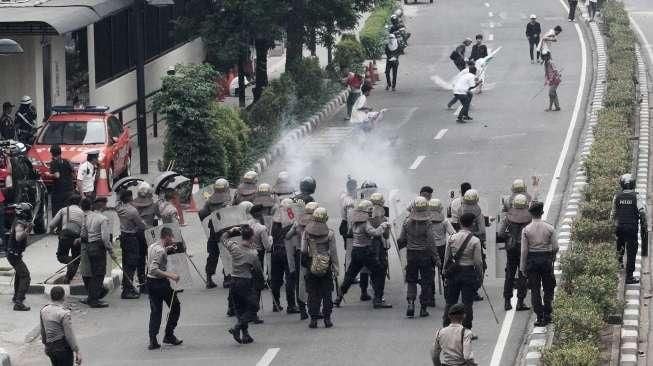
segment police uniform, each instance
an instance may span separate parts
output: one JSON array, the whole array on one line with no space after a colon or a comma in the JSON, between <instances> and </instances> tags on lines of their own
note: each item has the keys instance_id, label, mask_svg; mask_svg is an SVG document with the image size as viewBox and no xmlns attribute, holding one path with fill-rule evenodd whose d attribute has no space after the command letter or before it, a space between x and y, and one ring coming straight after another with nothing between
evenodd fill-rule
<instances>
[{"instance_id":1,"label":"police uniform","mask_svg":"<svg viewBox=\"0 0 653 366\"><path fill-rule=\"evenodd\" d=\"M637 194L630 186L615 195L613 202L613 206L612 215L615 222L617 241L617 254L620 265L623 263L624 250L626 253L626 277L627 283L636 283L639 281L633 277L638 246L637 236L638 236L640 220L645 222L646 216L646 209L645 203L638 198Z\"/></svg>"},{"instance_id":2,"label":"police uniform","mask_svg":"<svg viewBox=\"0 0 653 366\"><path fill-rule=\"evenodd\" d=\"M440 329L436 332L434 343L431 352L431 356L434 366L473 366L478 365L474 359L472 348L473 333L468 329L459 323L450 323L447 327ZM461 315L465 313L465 307L459 304L451 306L448 312L449 315Z\"/></svg>"},{"instance_id":3,"label":"police uniform","mask_svg":"<svg viewBox=\"0 0 653 366\"><path fill-rule=\"evenodd\" d=\"M533 218L532 222L525 227L522 232L521 247L520 269L522 273L526 273L529 288L531 292L531 301L533 309L537 316L537 325L542 326L546 325L551 321L552 305L556 283L553 266L558 249L558 244L555 235L555 230L552 225L537 218ZM541 289L543 289L543 297L541 294Z\"/></svg>"},{"instance_id":4,"label":"police uniform","mask_svg":"<svg viewBox=\"0 0 653 366\"><path fill-rule=\"evenodd\" d=\"M216 272L220 254L219 241L218 233L216 233L211 221L209 224L209 236L207 240L207 250L208 254L206 262L205 271L207 278L207 288L213 288L217 286L213 281L212 277ZM216 211L227 206L231 200L228 184L225 190L227 191L215 189L213 194L208 199L203 207L198 213L199 217L201 221Z\"/></svg>"},{"instance_id":5,"label":"police uniform","mask_svg":"<svg viewBox=\"0 0 653 366\"><path fill-rule=\"evenodd\" d=\"M272 187L272 191L280 202L282 200L285 198L290 198L293 194L295 192L295 188L289 183L289 176L287 172L280 172L277 179L276 184Z\"/></svg>"},{"instance_id":6,"label":"police uniform","mask_svg":"<svg viewBox=\"0 0 653 366\"><path fill-rule=\"evenodd\" d=\"M349 264L341 288L341 293L334 303L339 306L343 296L344 296L362 268L366 267L371 271L372 283L374 291L374 308L385 308L391 305L385 305L383 300L384 290L382 286L385 283L381 277L385 276L384 269L379 260L378 252L375 250L373 238L382 236L386 229L386 224L380 226L375 229L370 220L372 202L365 200L358 204L360 208L362 202L367 202L370 207L369 213L358 208L353 211L352 218L353 225L352 230L353 236L351 262Z\"/></svg>"},{"instance_id":7,"label":"police uniform","mask_svg":"<svg viewBox=\"0 0 653 366\"><path fill-rule=\"evenodd\" d=\"M324 320L325 327L330 327L333 325L331 321L331 316L333 305L332 299L333 283L334 275L337 279L339 264L334 232L328 228L326 222L328 218L324 208L316 209L312 219L307 225L303 234L301 247L303 263L304 267L307 268L306 285L308 296L308 306L311 319L309 327L313 328L317 327L317 320L322 316ZM316 256L324 258L328 258L328 267L324 273L313 273L313 261ZM319 216L322 211L324 216Z\"/></svg>"},{"instance_id":8,"label":"police uniform","mask_svg":"<svg viewBox=\"0 0 653 366\"><path fill-rule=\"evenodd\" d=\"M466 228L462 228L459 232L453 235L449 238L445 253L444 259L445 267L451 257L455 255L462 246L467 237L471 236L466 247L460 256L458 263L460 266L460 271L446 280L446 291L445 296L446 302L443 323L446 327L449 323L448 312L449 308L458 302L460 296L465 309L466 316L463 324L467 329L472 329L473 313L473 303L476 290L480 287L484 271L483 267L481 242L479 238Z\"/></svg>"},{"instance_id":9,"label":"police uniform","mask_svg":"<svg viewBox=\"0 0 653 366\"><path fill-rule=\"evenodd\" d=\"M31 281L30 273L22 257L27 245L30 225L24 218L16 218L11 228L7 249L7 260L14 269L14 294L12 300L14 303L14 310L21 311L29 310L30 308L23 304ZM21 231L20 233L16 231Z\"/></svg>"},{"instance_id":10,"label":"police uniform","mask_svg":"<svg viewBox=\"0 0 653 366\"><path fill-rule=\"evenodd\" d=\"M423 206L416 206L412 209L408 219L403 225L398 241L400 249L406 247L407 251L406 280L407 284L407 297L408 305L407 316L411 317L414 316L414 304L417 294L417 283L421 283L420 303L421 305L420 316L427 316L426 305L435 300L431 299L432 293L435 266L439 266L440 261L435 249L436 239L433 233L430 220L431 216L427 208L427 201L422 196Z\"/></svg>"},{"instance_id":11,"label":"police uniform","mask_svg":"<svg viewBox=\"0 0 653 366\"><path fill-rule=\"evenodd\" d=\"M129 203L119 202L116 206L116 211L120 221L120 243L122 254L123 277L122 282L122 291L121 298L138 298L138 293L133 285L133 281L139 261L139 244L137 232L145 230L145 224L139 215L137 209Z\"/></svg>"},{"instance_id":12,"label":"police uniform","mask_svg":"<svg viewBox=\"0 0 653 366\"><path fill-rule=\"evenodd\" d=\"M524 304L524 300L527 294L527 285L526 280L519 269L521 254L521 235L524 228L531 222L532 218L528 210L528 206L532 199L526 192L520 193L515 192L504 200L502 209L503 219L500 226L499 233L500 239L504 240L505 244L506 258L505 276L503 294L505 302L504 306L505 310L512 310L511 300L513 296L513 289L517 289L517 297L518 301L517 308L518 311L531 309ZM515 199L517 196L519 200L519 205L515 206Z\"/></svg>"},{"instance_id":13,"label":"police uniform","mask_svg":"<svg viewBox=\"0 0 653 366\"><path fill-rule=\"evenodd\" d=\"M390 230L388 226L384 231L382 236L373 238L373 244L378 255L379 261L383 269L384 276L381 277L379 287L385 288L386 274L389 273L389 260L388 255L389 245L388 240L390 236ZM382 223L387 222L386 209L383 205L383 198L381 197L381 202L379 203L373 202L374 204L372 212L372 216L370 222L374 228L378 228ZM367 283L361 283L361 297L367 294ZM365 275L369 278L369 273ZM375 194L377 195L382 195L380 193Z\"/></svg>"},{"instance_id":14,"label":"police uniform","mask_svg":"<svg viewBox=\"0 0 653 366\"><path fill-rule=\"evenodd\" d=\"M161 272L167 271L167 253L162 244L157 242L151 245L148 250L147 279L148 292L151 312L150 314L149 329L150 344L157 343L156 338L159 333L163 310L163 303L164 301L170 308L165 329L164 343L179 344L182 342L176 339L174 333L180 314L180 303L176 293L171 287L169 279L164 276Z\"/></svg>"},{"instance_id":15,"label":"police uniform","mask_svg":"<svg viewBox=\"0 0 653 366\"><path fill-rule=\"evenodd\" d=\"M261 281L263 277L262 268L257 255L257 251L249 246L254 243L245 241L238 243L235 241L228 241L225 247L229 252L232 258L233 269L231 274L232 280L229 290L229 297L233 301L237 319L236 325L232 328L229 331L238 343L250 343L254 341L248 333L248 323L256 320L259 307L259 294L262 287Z\"/></svg>"},{"instance_id":16,"label":"police uniform","mask_svg":"<svg viewBox=\"0 0 653 366\"><path fill-rule=\"evenodd\" d=\"M77 172L77 180L80 187L80 193L83 197L87 197L93 200L95 196L95 192L96 188L95 186L97 169L95 164L91 161L87 160L79 165ZM100 152L95 150L87 152L87 159L93 158L93 156L97 157Z\"/></svg>"},{"instance_id":17,"label":"police uniform","mask_svg":"<svg viewBox=\"0 0 653 366\"><path fill-rule=\"evenodd\" d=\"M80 271L82 275L84 283L88 293L87 304L92 307L106 307L106 304L99 301L108 292L103 288L103 283L106 272L106 256L107 252L113 257L113 251L112 244L110 240L110 230L109 221L105 216L98 212L92 211L85 214L85 221L83 226L81 235L82 239L81 248Z\"/></svg>"},{"instance_id":18,"label":"police uniform","mask_svg":"<svg viewBox=\"0 0 653 366\"><path fill-rule=\"evenodd\" d=\"M59 228L59 237L56 255L58 261L63 264L68 264L65 280L66 283L70 283L78 270L79 264L79 260L72 261L79 256L81 252L80 246L75 244L75 240L79 238L83 222L84 214L82 210L76 203L59 210L52 220L49 225L49 231L53 231L55 228Z\"/></svg>"},{"instance_id":19,"label":"police uniform","mask_svg":"<svg viewBox=\"0 0 653 366\"><path fill-rule=\"evenodd\" d=\"M71 311L64 307L63 303L59 302L54 302L44 306L40 312L40 329L42 342L45 347L45 353L51 361L51 364L55 366L73 366L75 359L74 353L79 352L79 348L76 339L72 326L71 315Z\"/></svg>"},{"instance_id":20,"label":"police uniform","mask_svg":"<svg viewBox=\"0 0 653 366\"><path fill-rule=\"evenodd\" d=\"M310 203L305 206L305 212L295 220L285 236L287 241L299 240L299 244L294 256L293 260L295 264L296 288L296 298L300 314L300 319L304 320L308 318L307 307L307 297L306 280L307 270L301 263L303 257L301 254L301 241L304 235L306 226L311 222L313 211L317 203Z\"/></svg>"},{"instance_id":21,"label":"police uniform","mask_svg":"<svg viewBox=\"0 0 653 366\"><path fill-rule=\"evenodd\" d=\"M139 190L136 198L135 198L129 203L136 208L145 225L145 229L153 228L157 223L156 217L159 215L158 210L158 205L153 200L151 194L144 194ZM137 276L140 283L145 283L146 279L145 275L145 271L148 247L147 241L145 237L145 230L138 230L136 234L139 243L138 248L138 253ZM146 287L142 287L140 292L146 291Z\"/></svg>"}]
</instances>

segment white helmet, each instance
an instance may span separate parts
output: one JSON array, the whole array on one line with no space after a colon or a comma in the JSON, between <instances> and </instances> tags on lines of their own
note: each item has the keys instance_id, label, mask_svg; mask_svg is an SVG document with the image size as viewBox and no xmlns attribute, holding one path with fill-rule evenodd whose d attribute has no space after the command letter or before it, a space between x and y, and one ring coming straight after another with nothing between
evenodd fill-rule
<instances>
[{"instance_id":1,"label":"white helmet","mask_svg":"<svg viewBox=\"0 0 653 366\"><path fill-rule=\"evenodd\" d=\"M513 193L521 193L526 192L526 185L523 179L515 179L512 184L511 189Z\"/></svg>"},{"instance_id":2,"label":"white helmet","mask_svg":"<svg viewBox=\"0 0 653 366\"><path fill-rule=\"evenodd\" d=\"M285 171L283 171L278 174L277 182L288 182L289 180L289 173Z\"/></svg>"},{"instance_id":3,"label":"white helmet","mask_svg":"<svg viewBox=\"0 0 653 366\"><path fill-rule=\"evenodd\" d=\"M32 100L30 96L26 95L21 98L20 104L25 104L23 105L31 104L32 102Z\"/></svg>"},{"instance_id":4,"label":"white helmet","mask_svg":"<svg viewBox=\"0 0 653 366\"><path fill-rule=\"evenodd\" d=\"M294 201L292 199L288 198L284 198L280 203L281 206L284 207L289 207L293 205L294 203Z\"/></svg>"},{"instance_id":5,"label":"white helmet","mask_svg":"<svg viewBox=\"0 0 653 366\"><path fill-rule=\"evenodd\" d=\"M381 205L381 207L384 203L384 199L383 194L379 192L376 192L372 194L369 199L374 205Z\"/></svg>"},{"instance_id":6,"label":"white helmet","mask_svg":"<svg viewBox=\"0 0 653 366\"><path fill-rule=\"evenodd\" d=\"M443 208L443 206L440 200L436 198L434 198L428 201L428 205L429 209L437 211L441 211Z\"/></svg>"},{"instance_id":7,"label":"white helmet","mask_svg":"<svg viewBox=\"0 0 653 366\"><path fill-rule=\"evenodd\" d=\"M244 209L246 214L250 214L251 209L254 205L252 202L248 201L243 201L238 205Z\"/></svg>"},{"instance_id":8,"label":"white helmet","mask_svg":"<svg viewBox=\"0 0 653 366\"><path fill-rule=\"evenodd\" d=\"M527 195L519 194L513 198L512 205L515 208L519 209L523 209L528 208L529 204L528 199L526 196Z\"/></svg>"},{"instance_id":9,"label":"white helmet","mask_svg":"<svg viewBox=\"0 0 653 366\"><path fill-rule=\"evenodd\" d=\"M322 207L317 207L313 212L312 216L314 220L318 222L325 223L328 221L328 213L326 208Z\"/></svg>"},{"instance_id":10,"label":"white helmet","mask_svg":"<svg viewBox=\"0 0 653 366\"><path fill-rule=\"evenodd\" d=\"M137 191L138 196L142 197L146 197L151 194L154 193L150 184L144 181L138 184Z\"/></svg>"},{"instance_id":11,"label":"white helmet","mask_svg":"<svg viewBox=\"0 0 653 366\"><path fill-rule=\"evenodd\" d=\"M535 14L531 14L529 18L532 19L536 19L537 18Z\"/></svg>"},{"instance_id":12,"label":"white helmet","mask_svg":"<svg viewBox=\"0 0 653 366\"><path fill-rule=\"evenodd\" d=\"M316 202L311 202L307 204L306 204L304 209L304 213L313 215L314 212L319 206L320 205Z\"/></svg>"},{"instance_id":13,"label":"white helmet","mask_svg":"<svg viewBox=\"0 0 653 366\"><path fill-rule=\"evenodd\" d=\"M224 178L220 178L216 180L214 184L214 190L219 191L224 191L228 190L229 186L229 182L225 179Z\"/></svg>"},{"instance_id":14,"label":"white helmet","mask_svg":"<svg viewBox=\"0 0 653 366\"><path fill-rule=\"evenodd\" d=\"M479 195L477 190L473 189L469 189L464 195L463 199L465 202L472 203L477 203L479 200Z\"/></svg>"},{"instance_id":15,"label":"white helmet","mask_svg":"<svg viewBox=\"0 0 653 366\"><path fill-rule=\"evenodd\" d=\"M425 197L419 196L413 200L413 208L417 210L423 210L427 209L429 205L429 202Z\"/></svg>"},{"instance_id":16,"label":"white helmet","mask_svg":"<svg viewBox=\"0 0 653 366\"><path fill-rule=\"evenodd\" d=\"M368 213L371 213L373 209L373 204L371 201L367 200L363 200L359 201L356 208L361 211Z\"/></svg>"},{"instance_id":17,"label":"white helmet","mask_svg":"<svg viewBox=\"0 0 653 366\"><path fill-rule=\"evenodd\" d=\"M256 183L256 182L258 178L258 174L254 171L249 171L245 173L243 177L243 182L248 183Z\"/></svg>"}]
</instances>

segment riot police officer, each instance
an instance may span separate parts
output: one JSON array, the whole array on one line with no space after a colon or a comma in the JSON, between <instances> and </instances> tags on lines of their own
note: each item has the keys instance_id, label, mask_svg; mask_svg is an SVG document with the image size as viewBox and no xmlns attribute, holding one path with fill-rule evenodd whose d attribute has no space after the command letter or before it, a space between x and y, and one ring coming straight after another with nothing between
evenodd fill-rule
<instances>
[{"instance_id":1,"label":"riot police officer","mask_svg":"<svg viewBox=\"0 0 653 366\"><path fill-rule=\"evenodd\" d=\"M249 171L244 174L241 182L238 187L235 195L233 200L233 204L237 205L245 201L253 202L257 189L258 174L254 171Z\"/></svg>"},{"instance_id":2,"label":"riot police officer","mask_svg":"<svg viewBox=\"0 0 653 366\"><path fill-rule=\"evenodd\" d=\"M203 207L198 213L199 217L202 221L213 213L230 204L232 200L229 188L229 183L225 178L220 178L215 181L213 186L214 192L205 203ZM207 281L206 288L209 289L217 287L217 284L213 281L212 277L216 272L220 254L218 234L214 230L212 222L209 222L209 237L207 241L207 250L208 254L205 269ZM224 287L228 287L229 282L226 275L223 283Z\"/></svg>"},{"instance_id":3,"label":"riot police officer","mask_svg":"<svg viewBox=\"0 0 653 366\"><path fill-rule=\"evenodd\" d=\"M286 238L294 223L294 207L295 203L289 198L284 198L276 207L271 231L272 235L272 278L273 312L278 312L283 310L280 304L280 288L283 283L283 276L285 275L287 310L287 314L295 314L300 312L296 304L296 297L299 275L299 257L298 253L300 249L299 239L296 235L290 238ZM285 260L280 257L282 253L285 255Z\"/></svg>"},{"instance_id":4,"label":"riot police officer","mask_svg":"<svg viewBox=\"0 0 653 366\"><path fill-rule=\"evenodd\" d=\"M638 198L637 194L634 190L635 186L635 181L631 174L625 174L620 177L620 184L622 191L616 194L613 201L613 207L611 215L615 222L617 241L617 256L620 264L623 265L624 249L626 253L626 284L634 284L639 283L639 280L633 276L638 248L637 233L638 235L638 226L641 222L642 230L646 230L646 207L644 202Z\"/></svg>"},{"instance_id":5,"label":"riot police officer","mask_svg":"<svg viewBox=\"0 0 653 366\"><path fill-rule=\"evenodd\" d=\"M378 255L379 261L383 268L383 272L385 275L381 277L380 287L385 288L385 284L386 278L389 274L389 268L388 251L390 248L389 244L390 228L388 225L381 237L376 237L372 238L374 247ZM378 228L383 223L388 221L388 216L389 209L384 206L385 203L383 194L379 192L375 192L370 195L370 201L373 205L373 208L370 222L374 228Z\"/></svg>"},{"instance_id":6,"label":"riot police officer","mask_svg":"<svg viewBox=\"0 0 653 366\"><path fill-rule=\"evenodd\" d=\"M135 207L139 215L145 224L145 228L136 232L139 245L138 246L138 253L137 276L140 283L144 284L146 281L146 275L145 271L148 247L147 241L145 237L145 230L153 227L157 225L156 218L159 215L158 210L158 206L153 199L153 189L148 183L143 181L139 185L137 189L137 196L129 203ZM147 293L147 286L141 286L141 293Z\"/></svg>"},{"instance_id":7,"label":"riot police officer","mask_svg":"<svg viewBox=\"0 0 653 366\"><path fill-rule=\"evenodd\" d=\"M137 209L129 203L133 200L133 193L129 190L124 190L120 192L120 201L116 207L116 212L120 221L120 241L122 256L123 274L121 299L135 299L139 298L139 294L134 287L133 281L139 261L139 243L136 232L145 230L145 224L139 215Z\"/></svg>"},{"instance_id":8,"label":"riot police officer","mask_svg":"<svg viewBox=\"0 0 653 366\"><path fill-rule=\"evenodd\" d=\"M15 115L16 137L19 141L25 143L23 144L31 145L36 131L37 117L36 109L32 104L32 98L26 95L21 98L20 105Z\"/></svg>"},{"instance_id":9,"label":"riot police officer","mask_svg":"<svg viewBox=\"0 0 653 366\"><path fill-rule=\"evenodd\" d=\"M300 191L291 198L297 202L302 202L303 204L307 204L315 201L312 195L315 193L316 187L316 180L312 177L308 176L301 179L299 185Z\"/></svg>"},{"instance_id":10,"label":"riot police officer","mask_svg":"<svg viewBox=\"0 0 653 366\"><path fill-rule=\"evenodd\" d=\"M486 256L485 252L486 248L486 241L485 218L481 209L478 203L479 201L479 195L477 190L473 189L468 189L462 197L461 205L458 211L458 217L462 217L463 214L468 213L472 213L474 216L474 221L472 227L472 232L481 242L482 252L482 256L484 271L487 267L486 262ZM474 297L474 301L480 301L484 298L476 292Z\"/></svg>"},{"instance_id":11,"label":"riot police officer","mask_svg":"<svg viewBox=\"0 0 653 366\"><path fill-rule=\"evenodd\" d=\"M11 227L7 248L7 259L14 270L14 294L12 300L14 304L13 311L29 311L31 307L24 305L25 296L29 288L31 279L29 271L22 258L24 252L27 246L29 235L32 229L32 205L28 203L21 203L14 205L15 217Z\"/></svg>"},{"instance_id":12,"label":"riot police officer","mask_svg":"<svg viewBox=\"0 0 653 366\"><path fill-rule=\"evenodd\" d=\"M337 278L339 264L334 232L327 227L328 215L327 210L321 206L313 211L312 219L305 228L301 247L303 263L307 270L306 283L309 311L311 318L308 328L317 328L317 321L321 314L326 329L332 327L331 315L333 306L332 298L333 284L333 279ZM323 306L320 312L320 305Z\"/></svg>"},{"instance_id":13,"label":"riot police officer","mask_svg":"<svg viewBox=\"0 0 653 366\"><path fill-rule=\"evenodd\" d=\"M403 225L398 241L399 249L407 247L407 264L406 268L407 298L408 305L406 313L406 316L413 317L415 312L415 300L417 296L417 283L421 277L420 312L420 317L424 317L428 316L427 307L431 300L434 275L434 267L439 266L440 260L435 249L436 239L433 233L430 220L431 216L428 207L428 202L426 198L419 196L413 202L413 206L407 220Z\"/></svg>"},{"instance_id":14,"label":"riot police officer","mask_svg":"<svg viewBox=\"0 0 653 366\"><path fill-rule=\"evenodd\" d=\"M272 187L267 183L262 183L258 185L256 194L252 202L254 205L258 205L262 207L261 214L263 217L263 223L270 231L272 224L272 218L276 205L278 202L272 191Z\"/></svg>"},{"instance_id":15,"label":"riot police officer","mask_svg":"<svg viewBox=\"0 0 653 366\"><path fill-rule=\"evenodd\" d=\"M521 274L526 274L528 283L531 293L531 303L537 318L534 326L539 327L548 325L551 321L552 305L556 283L554 272L554 263L559 247L556 239L554 226L540 219L544 212L544 205L540 202L533 202L528 210L534 219L522 231L520 267ZM543 295L540 294L543 289Z\"/></svg>"},{"instance_id":16,"label":"riot police officer","mask_svg":"<svg viewBox=\"0 0 653 366\"><path fill-rule=\"evenodd\" d=\"M375 229L370 221L373 208L373 204L368 200L361 200L354 211L352 216L353 228L352 258L341 286L341 292L334 302L336 306L339 306L344 296L353 282L356 276L363 267L367 267L371 272L374 295L373 305L374 309L389 308L393 306L383 301L384 289L382 286L384 282L381 277L385 275L383 267L379 261L378 254L374 249L373 242L373 237L381 237L389 225L387 222L382 223Z\"/></svg>"},{"instance_id":17,"label":"riot police officer","mask_svg":"<svg viewBox=\"0 0 653 366\"><path fill-rule=\"evenodd\" d=\"M453 226L447 218L445 218L443 205L439 199L433 198L428 201L428 207L431 215L430 219L431 223L431 230L433 233L435 240L435 246L436 254L439 259L440 266L437 270L434 266L439 262L433 261L433 285L435 283L437 272L435 271L441 269L444 258L446 244L449 236L457 233ZM431 301L427 305L431 307L435 307L435 285L431 287L432 292Z\"/></svg>"},{"instance_id":18,"label":"riot police officer","mask_svg":"<svg viewBox=\"0 0 653 366\"><path fill-rule=\"evenodd\" d=\"M516 180L513 184L512 190L513 194L508 198L503 200L503 217L497 237L497 243L504 241L507 261L505 269L504 292L504 309L507 311L512 309L511 301L513 294L513 289L517 288L517 296L518 300L516 310L521 311L530 310L530 308L523 303L527 293L526 281L519 269L520 258L521 254L521 237L523 228L531 222L532 218L528 210L530 203L530 197L525 190L525 186L521 180ZM517 281L514 280L517 275Z\"/></svg>"},{"instance_id":19,"label":"riot police officer","mask_svg":"<svg viewBox=\"0 0 653 366\"><path fill-rule=\"evenodd\" d=\"M368 301L373 298L368 294L368 290L370 279L370 270L364 266L360 273L359 278L359 286L361 291L360 300L363 301ZM369 180L365 180L361 185L359 190L356 192L355 196L357 200L364 199L370 200L372 194L378 192L378 187L376 183ZM353 238L353 232L349 236ZM378 248L375 244L374 249ZM349 255L351 258L351 249ZM354 224L352 223L350 226Z\"/></svg>"}]
</instances>

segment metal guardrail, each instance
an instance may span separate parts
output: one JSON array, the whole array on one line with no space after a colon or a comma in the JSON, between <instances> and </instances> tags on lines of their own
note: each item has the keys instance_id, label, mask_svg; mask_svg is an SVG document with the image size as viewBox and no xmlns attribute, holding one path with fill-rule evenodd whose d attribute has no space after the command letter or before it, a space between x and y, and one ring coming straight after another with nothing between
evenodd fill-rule
<instances>
[{"instance_id":1,"label":"metal guardrail","mask_svg":"<svg viewBox=\"0 0 653 366\"><path fill-rule=\"evenodd\" d=\"M127 121L124 120L124 111L128 109L136 106L137 101L131 102L110 112L113 114L117 114L118 118L121 122L123 126L131 127L136 121L136 117L133 118ZM158 137L158 124L160 120L158 114L151 108L148 110L146 107L146 121L147 123L147 115L152 114L153 118L152 120L152 124L148 125L146 124L146 129L153 128L153 137ZM145 95L146 104L147 106L147 100L156 95L161 90L156 90L152 92ZM130 138L137 136L137 132L135 128L134 133L130 135Z\"/></svg>"}]
</instances>

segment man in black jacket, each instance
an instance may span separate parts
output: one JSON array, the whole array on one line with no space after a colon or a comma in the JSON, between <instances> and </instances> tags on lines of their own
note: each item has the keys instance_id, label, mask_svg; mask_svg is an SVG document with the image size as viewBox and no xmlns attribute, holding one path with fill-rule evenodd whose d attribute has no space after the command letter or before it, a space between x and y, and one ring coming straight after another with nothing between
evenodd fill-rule
<instances>
[{"instance_id":1,"label":"man in black jacket","mask_svg":"<svg viewBox=\"0 0 653 366\"><path fill-rule=\"evenodd\" d=\"M482 34L478 34L475 38L477 43L473 45L472 48L470 56L470 60L476 61L477 60L488 56L488 52L487 47L486 45L482 44L483 40L483 36Z\"/></svg>"},{"instance_id":2,"label":"man in black jacket","mask_svg":"<svg viewBox=\"0 0 653 366\"><path fill-rule=\"evenodd\" d=\"M457 46L455 50L451 53L450 58L454 63L454 64L460 72L466 67L465 52L466 48L472 44L472 39L467 38L458 46Z\"/></svg>"},{"instance_id":3,"label":"man in black jacket","mask_svg":"<svg viewBox=\"0 0 653 366\"><path fill-rule=\"evenodd\" d=\"M532 14L529 21L526 26L526 36L529 42L529 47L531 63L534 63L535 61L540 62L540 51L536 50L536 57L534 60L534 48L537 49L540 42L541 27L539 22L537 22L535 14Z\"/></svg>"},{"instance_id":4,"label":"man in black jacket","mask_svg":"<svg viewBox=\"0 0 653 366\"><path fill-rule=\"evenodd\" d=\"M398 67L398 58L401 52L397 38L394 34L390 34L389 37L388 43L385 48L385 53L387 58L386 63L385 72L387 84L386 85L386 90L389 90L391 86L394 92L396 87L396 82ZM392 74L392 80L391 77L391 72Z\"/></svg>"}]
</instances>

